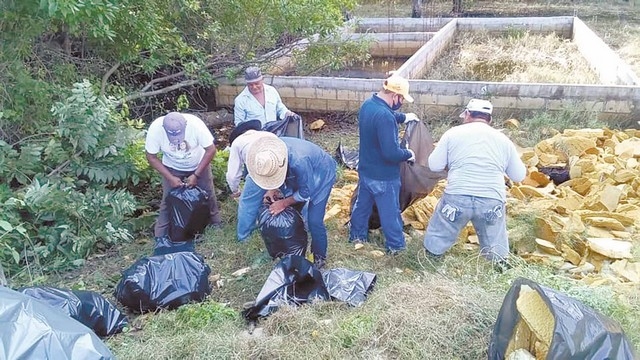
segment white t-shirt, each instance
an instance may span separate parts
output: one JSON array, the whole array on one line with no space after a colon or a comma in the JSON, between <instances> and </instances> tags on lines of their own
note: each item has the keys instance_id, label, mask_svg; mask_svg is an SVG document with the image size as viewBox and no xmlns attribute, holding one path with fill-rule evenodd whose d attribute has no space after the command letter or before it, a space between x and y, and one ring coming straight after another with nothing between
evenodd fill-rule
<instances>
[{"instance_id":1,"label":"white t-shirt","mask_svg":"<svg viewBox=\"0 0 640 360\"><path fill-rule=\"evenodd\" d=\"M204 148L212 146L214 142L213 136L202 120L194 115L186 114L182 114L187 121L185 131L185 136L184 141L176 146L170 143L163 126L164 116L158 118L153 121L149 127L146 138L145 149L148 153L152 154L163 153L162 160L163 165L170 168L181 171L192 171L197 168L205 152Z\"/></svg>"},{"instance_id":2,"label":"white t-shirt","mask_svg":"<svg viewBox=\"0 0 640 360\"><path fill-rule=\"evenodd\" d=\"M454 127L445 132L429 157L429 168L433 171L441 171L448 167L447 185L444 193L456 195L466 195L496 199L505 201L506 195L504 177L505 173L511 180L517 182L522 181L526 174L526 168L520 158L514 145L507 136L485 123L477 122L472 122Z\"/></svg>"}]
</instances>

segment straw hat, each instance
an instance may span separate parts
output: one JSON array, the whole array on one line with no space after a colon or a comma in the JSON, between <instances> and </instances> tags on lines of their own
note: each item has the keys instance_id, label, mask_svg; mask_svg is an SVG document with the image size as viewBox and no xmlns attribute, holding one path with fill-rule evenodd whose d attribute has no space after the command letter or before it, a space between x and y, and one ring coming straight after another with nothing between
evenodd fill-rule
<instances>
[{"instance_id":1,"label":"straw hat","mask_svg":"<svg viewBox=\"0 0 640 360\"><path fill-rule=\"evenodd\" d=\"M277 189L283 184L286 177L288 166L288 150L286 145L279 137L264 137L254 142L250 147L247 156L246 162L248 173L256 184L263 189L268 190Z\"/></svg>"}]
</instances>

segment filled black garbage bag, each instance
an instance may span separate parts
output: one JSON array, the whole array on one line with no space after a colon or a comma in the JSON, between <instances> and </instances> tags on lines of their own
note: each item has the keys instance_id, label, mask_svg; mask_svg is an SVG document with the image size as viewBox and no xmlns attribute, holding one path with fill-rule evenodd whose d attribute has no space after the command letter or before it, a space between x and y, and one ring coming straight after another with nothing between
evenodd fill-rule
<instances>
[{"instance_id":1,"label":"filled black garbage bag","mask_svg":"<svg viewBox=\"0 0 640 360\"><path fill-rule=\"evenodd\" d=\"M104 337L116 334L122 331L128 323L128 319L113 305L101 295L95 292L90 291L72 290L65 290L52 287L42 286L28 287L19 289L18 291L42 302L58 310L83 324L92 330L100 337Z\"/></svg>"},{"instance_id":2,"label":"filled black garbage bag","mask_svg":"<svg viewBox=\"0 0 640 360\"><path fill-rule=\"evenodd\" d=\"M261 317L265 317L274 312L282 305L299 305L310 302L317 299L322 300L329 300L330 297L323 280L322 275L318 269L314 267L312 263L302 256L291 255L283 258L272 271L266 281L256 299L254 306L243 311L243 316L248 320L256 320Z\"/></svg>"},{"instance_id":3,"label":"filled black garbage bag","mask_svg":"<svg viewBox=\"0 0 640 360\"><path fill-rule=\"evenodd\" d=\"M308 242L308 237L303 218L300 213L292 207L288 207L283 211L276 215L272 215L269 210L269 204L263 204L259 210L258 225L266 248L270 256L274 259L288 255L305 255Z\"/></svg>"},{"instance_id":4,"label":"filled black garbage bag","mask_svg":"<svg viewBox=\"0 0 640 360\"><path fill-rule=\"evenodd\" d=\"M173 241L167 236L162 237L154 237L155 245L153 253L154 256L186 251L189 252L194 252L195 250L194 241Z\"/></svg>"},{"instance_id":5,"label":"filled black garbage bag","mask_svg":"<svg viewBox=\"0 0 640 360\"><path fill-rule=\"evenodd\" d=\"M94 332L76 320L68 316L63 312L29 296L5 287L0 287L0 351L0 359L71 359L75 360L116 359L107 347Z\"/></svg>"},{"instance_id":6,"label":"filled black garbage bag","mask_svg":"<svg viewBox=\"0 0 640 360\"><path fill-rule=\"evenodd\" d=\"M210 215L209 205L207 192L198 187L181 186L171 189L166 199L168 210L170 215L169 230L169 238L175 242L188 241L193 240L196 234L201 233L208 224Z\"/></svg>"},{"instance_id":7,"label":"filled black garbage bag","mask_svg":"<svg viewBox=\"0 0 640 360\"><path fill-rule=\"evenodd\" d=\"M325 285L332 299L344 302L352 306L360 306L365 300L370 291L372 291L377 279L376 274L360 271L351 270L343 268L337 268L323 272L322 274Z\"/></svg>"},{"instance_id":8,"label":"filled black garbage bag","mask_svg":"<svg viewBox=\"0 0 640 360\"><path fill-rule=\"evenodd\" d=\"M121 304L136 312L142 312L153 311L159 308L168 309L173 309L193 301L200 302L211 293L208 277L210 273L210 268L199 254L186 251L142 258L123 272L122 278L116 287L114 295Z\"/></svg>"},{"instance_id":9,"label":"filled black garbage bag","mask_svg":"<svg viewBox=\"0 0 640 360\"><path fill-rule=\"evenodd\" d=\"M408 146L408 148L414 151L416 160L412 163L404 162L400 163L400 172L401 186L399 196L399 203L400 211L404 211L408 207L414 202L427 196L435 187L439 180L446 178L448 172L434 172L429 169L428 164L428 158L434 148L432 135L427 125L420 121L411 121L406 127L401 143L402 147ZM369 229L376 229L380 227L380 221L377 209L374 204L374 208L369 220ZM351 212L357 198L358 189L357 187L352 196L351 203Z\"/></svg>"},{"instance_id":10,"label":"filled black garbage bag","mask_svg":"<svg viewBox=\"0 0 640 360\"><path fill-rule=\"evenodd\" d=\"M262 130L271 132L275 134L280 137L282 136L293 137L301 139L304 139L303 122L301 116L297 115L293 115L287 116L282 120L268 122L263 126Z\"/></svg>"},{"instance_id":11,"label":"filled black garbage bag","mask_svg":"<svg viewBox=\"0 0 640 360\"><path fill-rule=\"evenodd\" d=\"M504 359L517 350L521 352L527 351L536 358L555 359L593 360L612 359L636 359L632 346L618 323L600 314L593 309L570 297L524 278L518 278L514 282L505 297L496 322L489 347L488 356L490 360Z\"/></svg>"},{"instance_id":12,"label":"filled black garbage bag","mask_svg":"<svg viewBox=\"0 0 640 360\"><path fill-rule=\"evenodd\" d=\"M358 150L346 150L340 141L335 151L334 156L338 164L343 165L350 169L354 170L358 168L357 167L359 162L359 155Z\"/></svg>"}]
</instances>

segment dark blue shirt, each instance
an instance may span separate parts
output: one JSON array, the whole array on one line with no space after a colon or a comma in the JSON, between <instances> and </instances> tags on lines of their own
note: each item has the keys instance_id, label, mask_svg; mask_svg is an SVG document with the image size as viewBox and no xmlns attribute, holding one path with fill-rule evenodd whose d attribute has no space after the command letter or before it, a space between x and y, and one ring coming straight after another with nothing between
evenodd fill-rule
<instances>
[{"instance_id":1,"label":"dark blue shirt","mask_svg":"<svg viewBox=\"0 0 640 360\"><path fill-rule=\"evenodd\" d=\"M398 137L398 123L404 122L405 114L394 112L384 100L375 95L368 99L362 104L359 113L359 136L360 140L358 172L362 175L371 179L388 181L400 178L400 163L409 159L411 155L409 151L400 147Z\"/></svg>"}]
</instances>

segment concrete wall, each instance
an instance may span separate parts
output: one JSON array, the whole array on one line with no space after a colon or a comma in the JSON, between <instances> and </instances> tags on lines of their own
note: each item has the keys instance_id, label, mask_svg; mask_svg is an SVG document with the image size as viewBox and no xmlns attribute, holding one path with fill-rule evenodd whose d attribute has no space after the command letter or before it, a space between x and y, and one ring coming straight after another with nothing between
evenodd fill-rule
<instances>
[{"instance_id":1,"label":"concrete wall","mask_svg":"<svg viewBox=\"0 0 640 360\"><path fill-rule=\"evenodd\" d=\"M351 34L346 37L349 39L358 39L362 38L372 41L369 52L373 57L393 57L397 58L401 57L405 58L413 55L426 43L433 38L436 32L407 32L403 33L367 33L369 34L357 33Z\"/></svg>"},{"instance_id":2,"label":"concrete wall","mask_svg":"<svg viewBox=\"0 0 640 360\"><path fill-rule=\"evenodd\" d=\"M450 44L458 31L480 29L492 31L508 31L512 29L527 29L544 33L553 31L570 38L569 32L576 28L573 17L553 17L555 18L453 19L440 22L442 28L397 70L410 80L411 92L416 101L407 108L423 116L436 112L453 113L462 109L471 98L478 97L489 99L494 105L497 114L514 110L557 110L580 107L585 110L596 111L607 117L640 117L640 85L579 85L481 82L419 80L425 70ZM357 111L363 101L381 88L383 79L365 79L322 77L299 77L267 76L265 82L276 87L286 105L295 111ZM398 26L406 32L415 32L420 27L435 23L427 19L365 19L359 24L363 29L366 24L368 31L388 32L388 26ZM216 98L218 106L232 106L235 97L245 86L240 82L220 84L216 91ZM637 78L633 72L627 72L622 65L616 67L615 76L619 79L625 78L628 82ZM577 21L578 31L577 40L584 42L586 32ZM401 39L409 39L414 34L396 35ZM601 47L597 48L600 53L606 51ZM608 51L613 51L604 45Z\"/></svg>"},{"instance_id":3,"label":"concrete wall","mask_svg":"<svg viewBox=\"0 0 640 360\"><path fill-rule=\"evenodd\" d=\"M575 17L573 24L573 42L577 44L579 50L583 56L588 62L593 70L599 75L600 81L604 84L635 85L640 85L640 81L638 77L624 61L591 30L584 22Z\"/></svg>"},{"instance_id":4,"label":"concrete wall","mask_svg":"<svg viewBox=\"0 0 640 360\"><path fill-rule=\"evenodd\" d=\"M374 33L381 32L385 33L394 32L435 32L452 20L452 18L375 18L363 18L351 20L351 24L355 25L355 32L364 33Z\"/></svg>"}]
</instances>

